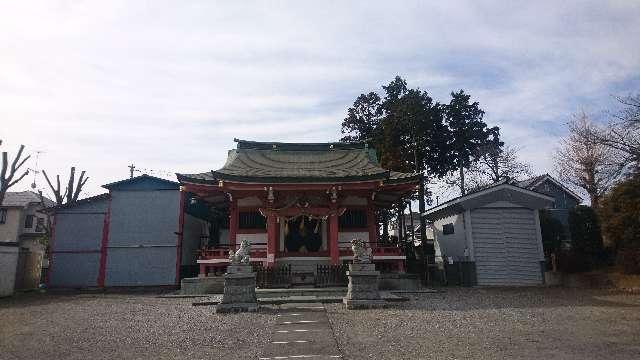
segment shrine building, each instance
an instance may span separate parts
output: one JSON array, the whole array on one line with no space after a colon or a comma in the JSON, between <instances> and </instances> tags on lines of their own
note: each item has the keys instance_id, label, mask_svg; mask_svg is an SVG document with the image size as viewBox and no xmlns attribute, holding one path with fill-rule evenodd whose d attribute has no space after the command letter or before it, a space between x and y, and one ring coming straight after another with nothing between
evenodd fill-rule
<instances>
[{"instance_id":1,"label":"shrine building","mask_svg":"<svg viewBox=\"0 0 640 360\"><path fill-rule=\"evenodd\" d=\"M271 268L288 264L294 269L308 270L323 264L341 264L351 259L350 241L356 237L370 243L377 268L403 273L405 257L399 247L379 242L379 224L376 211L391 206L416 191L421 175L395 172L383 169L378 162L375 150L362 143L285 143L236 140L237 148L229 150L227 161L221 169L194 174L177 174L180 185L180 222L177 242L183 245L181 251L194 252L200 276L223 271L228 262L228 251L237 249L243 239L251 242L251 261ZM189 249L187 244L198 244L196 249Z\"/></svg>"}]
</instances>

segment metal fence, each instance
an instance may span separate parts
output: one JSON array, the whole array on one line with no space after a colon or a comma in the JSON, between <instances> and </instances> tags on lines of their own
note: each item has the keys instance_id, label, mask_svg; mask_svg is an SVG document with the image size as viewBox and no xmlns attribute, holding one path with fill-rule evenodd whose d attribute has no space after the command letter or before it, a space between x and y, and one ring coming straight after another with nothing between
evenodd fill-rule
<instances>
[{"instance_id":1,"label":"metal fence","mask_svg":"<svg viewBox=\"0 0 640 360\"><path fill-rule=\"evenodd\" d=\"M291 287L292 279L291 265L290 264L282 266L269 268L258 265L254 265L254 271L256 274L256 285L260 288L287 288Z\"/></svg>"},{"instance_id":2,"label":"metal fence","mask_svg":"<svg viewBox=\"0 0 640 360\"><path fill-rule=\"evenodd\" d=\"M317 265L316 273L315 278L315 287L340 287L348 285L348 279L346 273L348 266L346 265Z\"/></svg>"}]
</instances>

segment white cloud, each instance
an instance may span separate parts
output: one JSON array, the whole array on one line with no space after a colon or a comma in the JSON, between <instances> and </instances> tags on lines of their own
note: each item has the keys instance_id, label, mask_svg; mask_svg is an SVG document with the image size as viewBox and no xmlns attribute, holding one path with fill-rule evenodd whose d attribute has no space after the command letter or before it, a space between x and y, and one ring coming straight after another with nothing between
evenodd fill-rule
<instances>
[{"instance_id":1,"label":"white cloud","mask_svg":"<svg viewBox=\"0 0 640 360\"><path fill-rule=\"evenodd\" d=\"M133 162L144 168L187 172L208 170L221 166L234 137L263 140L328 141L340 138L340 121L357 94L377 89L400 73L410 84L430 91L438 101L446 101L449 92L463 87L484 106L487 122L500 125L507 142L521 146L523 157L532 162L538 172L551 171L550 151L570 113L584 106L594 112L611 104L609 93L634 91L640 81L640 50L635 43L640 36L639 5L631 2L483 2L404 2L400 4L381 2L329 3L271 2L84 2L66 1L38 4L7 2L0 17L0 135L9 151L22 142L31 150L44 149L39 166L63 174L71 164L86 170L92 178L89 193L100 192L99 185L128 175L126 165Z\"/></svg>"}]
</instances>

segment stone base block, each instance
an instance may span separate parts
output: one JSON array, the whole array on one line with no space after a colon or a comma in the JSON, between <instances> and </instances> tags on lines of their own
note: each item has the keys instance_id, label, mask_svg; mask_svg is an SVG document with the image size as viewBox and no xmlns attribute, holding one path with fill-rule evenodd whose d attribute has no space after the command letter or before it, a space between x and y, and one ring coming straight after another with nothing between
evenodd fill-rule
<instances>
[{"instance_id":1,"label":"stone base block","mask_svg":"<svg viewBox=\"0 0 640 360\"><path fill-rule=\"evenodd\" d=\"M249 312L256 312L258 309L258 303L222 303L216 305L214 309L214 313L228 313Z\"/></svg>"},{"instance_id":2,"label":"stone base block","mask_svg":"<svg viewBox=\"0 0 640 360\"><path fill-rule=\"evenodd\" d=\"M212 276L208 277L186 278L181 280L181 294L186 295L209 294L220 294L224 292L224 277L220 276Z\"/></svg>"},{"instance_id":3,"label":"stone base block","mask_svg":"<svg viewBox=\"0 0 640 360\"><path fill-rule=\"evenodd\" d=\"M343 302L348 310L366 309L379 308L383 308L387 306L386 301L382 300L356 300L345 298L344 297Z\"/></svg>"}]
</instances>

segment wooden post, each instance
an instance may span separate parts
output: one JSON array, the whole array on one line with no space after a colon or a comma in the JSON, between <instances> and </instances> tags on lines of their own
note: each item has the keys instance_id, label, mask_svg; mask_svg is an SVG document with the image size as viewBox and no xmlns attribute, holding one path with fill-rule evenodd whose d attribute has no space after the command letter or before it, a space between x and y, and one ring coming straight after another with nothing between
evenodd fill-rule
<instances>
[{"instance_id":1,"label":"wooden post","mask_svg":"<svg viewBox=\"0 0 640 360\"><path fill-rule=\"evenodd\" d=\"M97 280L97 287L105 287L106 277L106 270L108 250L109 230L110 225L111 203L111 196L109 196L106 213L104 217L103 222L102 236L100 250L100 258L98 275Z\"/></svg>"},{"instance_id":2,"label":"wooden post","mask_svg":"<svg viewBox=\"0 0 640 360\"><path fill-rule=\"evenodd\" d=\"M234 196L231 201L229 209L229 249L235 251L238 226L238 214L237 201Z\"/></svg>"},{"instance_id":3,"label":"wooden post","mask_svg":"<svg viewBox=\"0 0 640 360\"><path fill-rule=\"evenodd\" d=\"M335 265L339 264L339 255L338 232L338 215L336 211L336 205L331 203L331 211L332 213L329 217L328 229L329 251L330 249L331 264Z\"/></svg>"},{"instance_id":4,"label":"wooden post","mask_svg":"<svg viewBox=\"0 0 640 360\"><path fill-rule=\"evenodd\" d=\"M368 199L367 214L367 221L369 236L369 243L372 248L378 247L378 226L375 214L375 209L373 204L370 198Z\"/></svg>"},{"instance_id":5,"label":"wooden post","mask_svg":"<svg viewBox=\"0 0 640 360\"><path fill-rule=\"evenodd\" d=\"M180 285L180 274L181 264L182 246L183 240L184 222L185 216L184 212L185 208L185 193L184 189L180 186L179 197L179 205L177 241L176 248L176 279L175 281L178 286Z\"/></svg>"},{"instance_id":6,"label":"wooden post","mask_svg":"<svg viewBox=\"0 0 640 360\"><path fill-rule=\"evenodd\" d=\"M272 267L275 263L276 247L278 239L277 238L277 225L276 216L272 214L267 216L267 266Z\"/></svg>"}]
</instances>

